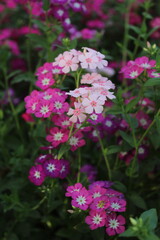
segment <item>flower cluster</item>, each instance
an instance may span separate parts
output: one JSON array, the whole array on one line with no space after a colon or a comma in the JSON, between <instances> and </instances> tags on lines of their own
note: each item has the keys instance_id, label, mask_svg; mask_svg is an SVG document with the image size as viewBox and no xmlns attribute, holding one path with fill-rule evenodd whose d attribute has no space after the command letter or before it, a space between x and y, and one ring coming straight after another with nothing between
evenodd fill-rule
<instances>
[{"instance_id":1,"label":"flower cluster","mask_svg":"<svg viewBox=\"0 0 160 240\"><path fill-rule=\"evenodd\" d=\"M45 155L40 155L35 161L36 165L31 168L29 172L29 176L28 177L30 181L34 184L39 186L40 185L43 183L46 177L54 178L58 178L62 179L66 178L69 173L70 167L69 161L68 161L64 159L59 159L59 160L55 158L50 154L43 154Z\"/></svg>"},{"instance_id":2,"label":"flower cluster","mask_svg":"<svg viewBox=\"0 0 160 240\"><path fill-rule=\"evenodd\" d=\"M85 217L85 221L89 226L91 230L96 229L100 227L106 227L106 233L110 236L124 232L125 228L123 225L125 224L125 219L122 215L118 215L115 213L126 212L126 201L123 194L110 188L112 184L111 182L103 181L99 181L91 183L88 190L80 183L76 183L76 184L67 188L66 196L72 198L71 205L84 211L89 210L89 215Z\"/></svg>"},{"instance_id":3,"label":"flower cluster","mask_svg":"<svg viewBox=\"0 0 160 240\"><path fill-rule=\"evenodd\" d=\"M133 79L134 79L140 76L142 72L145 72L149 75L147 76L152 78L156 77L159 77L160 75L160 74L155 71L155 69L153 69L156 65L156 61L154 60L150 60L148 57L144 56L143 57L139 57L137 58L133 61L128 61L127 65L123 67L122 68L120 72L123 73L124 78Z\"/></svg>"}]
</instances>

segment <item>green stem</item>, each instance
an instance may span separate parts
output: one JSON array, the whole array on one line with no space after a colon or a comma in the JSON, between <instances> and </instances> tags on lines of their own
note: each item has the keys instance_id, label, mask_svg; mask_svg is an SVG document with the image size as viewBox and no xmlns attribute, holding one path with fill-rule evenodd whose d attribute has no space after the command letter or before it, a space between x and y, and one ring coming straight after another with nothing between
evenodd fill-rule
<instances>
[{"instance_id":1,"label":"green stem","mask_svg":"<svg viewBox=\"0 0 160 240\"><path fill-rule=\"evenodd\" d=\"M109 161L107 157L107 148L104 148L104 146L101 138L97 129L96 130L99 141L102 152L106 165L108 172L108 177L110 181L111 179L111 171Z\"/></svg>"},{"instance_id":2,"label":"green stem","mask_svg":"<svg viewBox=\"0 0 160 240\"><path fill-rule=\"evenodd\" d=\"M81 172L80 174L81 162L81 153L79 148L78 151L78 170L77 179L77 183L80 182L80 176Z\"/></svg>"},{"instance_id":3,"label":"green stem","mask_svg":"<svg viewBox=\"0 0 160 240\"><path fill-rule=\"evenodd\" d=\"M41 200L41 201L37 203L39 204L36 204L33 208L32 206L31 210L35 210L39 208L41 205L47 198L45 195Z\"/></svg>"},{"instance_id":4,"label":"green stem","mask_svg":"<svg viewBox=\"0 0 160 240\"><path fill-rule=\"evenodd\" d=\"M17 116L14 105L13 105L11 97L9 92L7 91L9 91L8 78L5 70L3 71L5 80L5 86L6 90L8 93L8 98L11 110L13 114L15 121L18 132L19 135L21 140L23 141L21 142L24 142L23 135L22 137L21 129L18 118L17 117Z\"/></svg>"},{"instance_id":5,"label":"green stem","mask_svg":"<svg viewBox=\"0 0 160 240\"><path fill-rule=\"evenodd\" d=\"M131 2L133 1L129 0L127 2L126 10L125 19L124 30L124 34L123 47L123 51L122 60L123 66L125 66L127 58L127 51L129 39L129 18L131 6Z\"/></svg>"}]
</instances>

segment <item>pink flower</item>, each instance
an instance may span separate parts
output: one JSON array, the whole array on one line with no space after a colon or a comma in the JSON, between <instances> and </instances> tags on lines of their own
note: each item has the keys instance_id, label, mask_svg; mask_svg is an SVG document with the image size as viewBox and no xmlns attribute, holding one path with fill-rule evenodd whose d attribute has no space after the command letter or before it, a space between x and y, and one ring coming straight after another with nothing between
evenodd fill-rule
<instances>
[{"instance_id":1,"label":"pink flower","mask_svg":"<svg viewBox=\"0 0 160 240\"><path fill-rule=\"evenodd\" d=\"M69 131L65 129L60 129L56 127L52 127L54 128L51 128L49 132L50 132L50 134L46 136L46 140L49 142L51 142L51 144L55 147L56 147L60 144L65 142L69 139L68 138Z\"/></svg>"},{"instance_id":2,"label":"pink flower","mask_svg":"<svg viewBox=\"0 0 160 240\"><path fill-rule=\"evenodd\" d=\"M71 197L74 192L79 192L83 187L81 183L76 183L75 185L67 187L66 191L67 191L65 195L65 196L70 197Z\"/></svg>"},{"instance_id":3,"label":"pink flower","mask_svg":"<svg viewBox=\"0 0 160 240\"><path fill-rule=\"evenodd\" d=\"M84 84L91 84L96 81L99 81L102 77L100 74L96 73L90 73L92 74L88 73L84 75L82 75L81 83Z\"/></svg>"},{"instance_id":4,"label":"pink flower","mask_svg":"<svg viewBox=\"0 0 160 240\"><path fill-rule=\"evenodd\" d=\"M123 216L119 215L118 216L114 213L112 214L110 214L107 218L106 229L106 233L110 236L112 236L116 234L116 233L119 234L125 231L125 227L123 226L125 223L125 218Z\"/></svg>"},{"instance_id":5,"label":"pink flower","mask_svg":"<svg viewBox=\"0 0 160 240\"><path fill-rule=\"evenodd\" d=\"M84 113L84 108L81 103L74 102L75 109L70 108L67 114L69 115L73 115L72 116L70 119L71 122L76 123L77 121L82 122L84 122L86 118L86 115Z\"/></svg>"},{"instance_id":6,"label":"pink flower","mask_svg":"<svg viewBox=\"0 0 160 240\"><path fill-rule=\"evenodd\" d=\"M96 185L91 189L89 191L91 195L92 195L93 199L98 198L104 195L105 195L105 194L107 190L104 188L98 185Z\"/></svg>"},{"instance_id":7,"label":"pink flower","mask_svg":"<svg viewBox=\"0 0 160 240\"><path fill-rule=\"evenodd\" d=\"M93 113L93 111L96 111L94 112L98 114L102 113L103 109L103 106L105 102L100 99L98 94L90 94L88 98L84 98L82 101L82 104L84 107L85 112L89 114Z\"/></svg>"},{"instance_id":8,"label":"pink flower","mask_svg":"<svg viewBox=\"0 0 160 240\"><path fill-rule=\"evenodd\" d=\"M80 64L83 69L88 69L86 68L92 69L96 69L98 61L98 58L94 52L88 52L84 53L78 56L78 58L80 62Z\"/></svg>"},{"instance_id":9,"label":"pink flower","mask_svg":"<svg viewBox=\"0 0 160 240\"><path fill-rule=\"evenodd\" d=\"M154 60L149 60L149 58L145 56L141 57L135 59L135 63L140 67L144 69L150 69L154 67L155 67L156 63L156 61Z\"/></svg>"},{"instance_id":10,"label":"pink flower","mask_svg":"<svg viewBox=\"0 0 160 240\"><path fill-rule=\"evenodd\" d=\"M142 111L139 111L136 115L137 121L138 119L139 127L140 125L143 129L147 129L151 123L151 120L147 114Z\"/></svg>"},{"instance_id":11,"label":"pink flower","mask_svg":"<svg viewBox=\"0 0 160 240\"><path fill-rule=\"evenodd\" d=\"M87 190L82 188L80 191L74 191L72 195L72 203L71 201L72 206L79 208L83 210L87 210L89 206L92 201L92 197Z\"/></svg>"},{"instance_id":12,"label":"pink flower","mask_svg":"<svg viewBox=\"0 0 160 240\"><path fill-rule=\"evenodd\" d=\"M124 73L124 77L126 78L133 79L137 78L143 71L143 68L136 65L133 65L127 69Z\"/></svg>"},{"instance_id":13,"label":"pink flower","mask_svg":"<svg viewBox=\"0 0 160 240\"><path fill-rule=\"evenodd\" d=\"M71 122L69 121L69 117L65 115L61 114L63 115L54 115L51 120L52 120L52 122L56 125L61 127L62 128L69 128L67 127L71 126Z\"/></svg>"},{"instance_id":14,"label":"pink flower","mask_svg":"<svg viewBox=\"0 0 160 240\"><path fill-rule=\"evenodd\" d=\"M47 101L41 100L40 100L37 105L35 113L35 116L40 118L42 117L46 118L50 116L52 114L53 108L53 103L50 103L52 102L45 100Z\"/></svg>"},{"instance_id":15,"label":"pink flower","mask_svg":"<svg viewBox=\"0 0 160 240\"><path fill-rule=\"evenodd\" d=\"M105 226L106 218L106 213L105 211L99 212L92 210L89 213L89 217L88 215L85 219L85 221L89 226L91 230L93 230L97 228Z\"/></svg>"},{"instance_id":16,"label":"pink flower","mask_svg":"<svg viewBox=\"0 0 160 240\"><path fill-rule=\"evenodd\" d=\"M102 211L106 209L110 206L109 198L106 196L103 196L95 198L90 206L90 209L96 210L98 212Z\"/></svg>"},{"instance_id":17,"label":"pink flower","mask_svg":"<svg viewBox=\"0 0 160 240\"><path fill-rule=\"evenodd\" d=\"M75 151L76 149L85 145L85 141L86 140L82 139L83 135L79 130L78 132L74 134L74 135L70 137L68 142L71 147L71 151Z\"/></svg>"},{"instance_id":18,"label":"pink flower","mask_svg":"<svg viewBox=\"0 0 160 240\"><path fill-rule=\"evenodd\" d=\"M46 174L45 176L45 174L42 166L41 165L37 165L35 166L34 166L30 169L28 179L29 177L29 180L33 183L38 186L42 184L44 182Z\"/></svg>"},{"instance_id":19,"label":"pink flower","mask_svg":"<svg viewBox=\"0 0 160 240\"><path fill-rule=\"evenodd\" d=\"M81 29L81 34L83 39L90 39L94 38L94 37L96 33L96 31L94 30L89 29L85 28L82 30Z\"/></svg>"},{"instance_id":20,"label":"pink flower","mask_svg":"<svg viewBox=\"0 0 160 240\"><path fill-rule=\"evenodd\" d=\"M31 114L27 113L24 113L21 115L23 119L27 122L34 122L34 119Z\"/></svg>"},{"instance_id":21,"label":"pink flower","mask_svg":"<svg viewBox=\"0 0 160 240\"><path fill-rule=\"evenodd\" d=\"M56 60L55 63L57 65L60 67L62 67L62 71L65 73L67 73L71 71L72 69L72 71L76 71L78 68L78 61L79 63L77 56L75 56L71 53L67 51L66 52L65 51L61 57L60 55L54 60Z\"/></svg>"},{"instance_id":22,"label":"pink flower","mask_svg":"<svg viewBox=\"0 0 160 240\"><path fill-rule=\"evenodd\" d=\"M35 82L35 85L44 90L45 90L54 84L55 82L52 76L52 73L48 73L44 74L40 74L38 77L38 81Z\"/></svg>"},{"instance_id":23,"label":"pink flower","mask_svg":"<svg viewBox=\"0 0 160 240\"><path fill-rule=\"evenodd\" d=\"M114 197L110 199L110 205L109 209L112 211L117 212L122 212L126 211L126 201L122 199L115 197Z\"/></svg>"},{"instance_id":24,"label":"pink flower","mask_svg":"<svg viewBox=\"0 0 160 240\"><path fill-rule=\"evenodd\" d=\"M59 97L56 98L56 96L53 101L53 112L59 114L61 114L68 111L69 107L69 104L66 102L64 102L64 99Z\"/></svg>"}]
</instances>

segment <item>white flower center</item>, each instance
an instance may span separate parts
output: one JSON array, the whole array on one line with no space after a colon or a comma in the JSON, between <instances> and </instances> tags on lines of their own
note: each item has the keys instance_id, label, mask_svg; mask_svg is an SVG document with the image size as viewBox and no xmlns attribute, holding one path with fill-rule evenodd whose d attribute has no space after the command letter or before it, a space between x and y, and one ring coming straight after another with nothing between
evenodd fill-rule
<instances>
[{"instance_id":1,"label":"white flower center","mask_svg":"<svg viewBox=\"0 0 160 240\"><path fill-rule=\"evenodd\" d=\"M93 194L93 198L101 197L101 196L100 192L97 192Z\"/></svg>"},{"instance_id":2,"label":"white flower center","mask_svg":"<svg viewBox=\"0 0 160 240\"><path fill-rule=\"evenodd\" d=\"M39 171L35 171L34 176L35 178L39 179L40 177L40 172Z\"/></svg>"},{"instance_id":3,"label":"white flower center","mask_svg":"<svg viewBox=\"0 0 160 240\"><path fill-rule=\"evenodd\" d=\"M112 122L108 120L105 122L105 124L106 126L111 127L112 126Z\"/></svg>"},{"instance_id":4,"label":"white flower center","mask_svg":"<svg viewBox=\"0 0 160 240\"><path fill-rule=\"evenodd\" d=\"M136 71L134 71L130 73L130 77L134 77L138 76L138 72Z\"/></svg>"},{"instance_id":5,"label":"white flower center","mask_svg":"<svg viewBox=\"0 0 160 240\"><path fill-rule=\"evenodd\" d=\"M76 200L79 205L82 205L86 203L86 198L83 196L78 196L78 198Z\"/></svg>"},{"instance_id":6,"label":"white flower center","mask_svg":"<svg viewBox=\"0 0 160 240\"><path fill-rule=\"evenodd\" d=\"M98 137L98 135L96 130L95 129L92 133L92 134L94 137Z\"/></svg>"},{"instance_id":7,"label":"white flower center","mask_svg":"<svg viewBox=\"0 0 160 240\"><path fill-rule=\"evenodd\" d=\"M143 154L145 152L143 148L141 146L138 150L138 151L139 154Z\"/></svg>"},{"instance_id":8,"label":"white flower center","mask_svg":"<svg viewBox=\"0 0 160 240\"><path fill-rule=\"evenodd\" d=\"M120 206L118 203L114 203L114 201L111 205L112 208L116 210L117 210L121 207Z\"/></svg>"},{"instance_id":9,"label":"white flower center","mask_svg":"<svg viewBox=\"0 0 160 240\"><path fill-rule=\"evenodd\" d=\"M150 68L151 67L150 64L146 63L144 63L140 65L144 68Z\"/></svg>"},{"instance_id":10,"label":"white flower center","mask_svg":"<svg viewBox=\"0 0 160 240\"><path fill-rule=\"evenodd\" d=\"M31 106L32 110L33 110L37 109L36 108L37 103L33 103L32 108Z\"/></svg>"},{"instance_id":11,"label":"white flower center","mask_svg":"<svg viewBox=\"0 0 160 240\"><path fill-rule=\"evenodd\" d=\"M50 79L46 78L45 77L42 81L43 86L44 85L48 85L50 81Z\"/></svg>"},{"instance_id":12,"label":"white flower center","mask_svg":"<svg viewBox=\"0 0 160 240\"><path fill-rule=\"evenodd\" d=\"M48 100L50 100L52 97L52 95L48 95L50 94L46 95L43 97L43 99Z\"/></svg>"},{"instance_id":13,"label":"white flower center","mask_svg":"<svg viewBox=\"0 0 160 240\"><path fill-rule=\"evenodd\" d=\"M42 72L42 74L44 74L48 73L48 70L44 69Z\"/></svg>"},{"instance_id":14,"label":"white flower center","mask_svg":"<svg viewBox=\"0 0 160 240\"><path fill-rule=\"evenodd\" d=\"M61 109L62 107L62 103L57 101L57 103L56 101L54 105L56 109Z\"/></svg>"},{"instance_id":15,"label":"white flower center","mask_svg":"<svg viewBox=\"0 0 160 240\"><path fill-rule=\"evenodd\" d=\"M110 228L115 229L119 226L119 222L115 219L111 219L109 222L109 224Z\"/></svg>"},{"instance_id":16,"label":"white flower center","mask_svg":"<svg viewBox=\"0 0 160 240\"><path fill-rule=\"evenodd\" d=\"M63 165L60 171L60 173L63 173L66 169L67 168Z\"/></svg>"},{"instance_id":17,"label":"white flower center","mask_svg":"<svg viewBox=\"0 0 160 240\"><path fill-rule=\"evenodd\" d=\"M74 7L76 8L80 8L81 5L78 3L74 3Z\"/></svg>"},{"instance_id":18,"label":"white flower center","mask_svg":"<svg viewBox=\"0 0 160 240\"><path fill-rule=\"evenodd\" d=\"M98 116L95 114L93 114L90 116L92 120L97 120Z\"/></svg>"},{"instance_id":19,"label":"white flower center","mask_svg":"<svg viewBox=\"0 0 160 240\"><path fill-rule=\"evenodd\" d=\"M75 146L77 145L79 140L77 139L79 138L77 138L73 136L72 136L69 141L69 144Z\"/></svg>"},{"instance_id":20,"label":"white flower center","mask_svg":"<svg viewBox=\"0 0 160 240\"><path fill-rule=\"evenodd\" d=\"M54 136L54 140L56 141L60 141L62 138L64 134L60 132L56 133Z\"/></svg>"},{"instance_id":21,"label":"white flower center","mask_svg":"<svg viewBox=\"0 0 160 240\"><path fill-rule=\"evenodd\" d=\"M55 165L51 163L49 163L47 167L47 169L49 172L53 172L55 169Z\"/></svg>"},{"instance_id":22,"label":"white flower center","mask_svg":"<svg viewBox=\"0 0 160 240\"><path fill-rule=\"evenodd\" d=\"M63 16L64 12L64 11L60 9L60 10L57 11L57 12L59 16Z\"/></svg>"},{"instance_id":23,"label":"white flower center","mask_svg":"<svg viewBox=\"0 0 160 240\"><path fill-rule=\"evenodd\" d=\"M62 122L63 127L64 126L67 126L71 123L67 120L66 120Z\"/></svg>"},{"instance_id":24,"label":"white flower center","mask_svg":"<svg viewBox=\"0 0 160 240\"><path fill-rule=\"evenodd\" d=\"M55 74L57 74L61 71L58 69L52 69L52 73Z\"/></svg>"},{"instance_id":25,"label":"white flower center","mask_svg":"<svg viewBox=\"0 0 160 240\"><path fill-rule=\"evenodd\" d=\"M42 106L40 112L43 114L45 114L49 112L49 110L48 106Z\"/></svg>"},{"instance_id":26,"label":"white flower center","mask_svg":"<svg viewBox=\"0 0 160 240\"><path fill-rule=\"evenodd\" d=\"M102 221L102 217L99 215L95 215L93 218L93 222L94 224L98 224Z\"/></svg>"},{"instance_id":27,"label":"white flower center","mask_svg":"<svg viewBox=\"0 0 160 240\"><path fill-rule=\"evenodd\" d=\"M148 122L144 119L140 119L140 122L144 127L147 123Z\"/></svg>"}]
</instances>

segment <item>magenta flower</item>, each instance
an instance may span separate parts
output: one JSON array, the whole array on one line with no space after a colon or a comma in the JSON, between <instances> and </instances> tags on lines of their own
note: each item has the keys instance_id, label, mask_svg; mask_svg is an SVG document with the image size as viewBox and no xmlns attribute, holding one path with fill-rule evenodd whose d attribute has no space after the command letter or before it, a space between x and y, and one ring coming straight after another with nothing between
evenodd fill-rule
<instances>
[{"instance_id":1,"label":"magenta flower","mask_svg":"<svg viewBox=\"0 0 160 240\"><path fill-rule=\"evenodd\" d=\"M106 209L110 206L109 198L106 196L103 196L95 198L90 206L90 209L95 210L98 212L102 211Z\"/></svg>"},{"instance_id":2,"label":"magenta flower","mask_svg":"<svg viewBox=\"0 0 160 240\"><path fill-rule=\"evenodd\" d=\"M45 73L47 74L42 74L38 76L38 81L34 82L36 83L34 84L43 90L45 90L54 84L55 82L52 76L52 73Z\"/></svg>"},{"instance_id":3,"label":"magenta flower","mask_svg":"<svg viewBox=\"0 0 160 240\"><path fill-rule=\"evenodd\" d=\"M122 212L126 211L126 201L123 199L118 198L116 197L112 197L114 198L110 198L110 205L109 209L112 211L117 212Z\"/></svg>"},{"instance_id":4,"label":"magenta flower","mask_svg":"<svg viewBox=\"0 0 160 240\"><path fill-rule=\"evenodd\" d=\"M107 218L106 227L106 233L110 236L112 236L116 234L119 234L125 231L125 227L123 226L125 223L126 222L124 217L120 215L117 216L115 213L110 214Z\"/></svg>"},{"instance_id":5,"label":"magenta flower","mask_svg":"<svg viewBox=\"0 0 160 240\"><path fill-rule=\"evenodd\" d=\"M59 176L57 176L61 179L62 179L66 178L69 173L70 169L70 165L69 161L62 159L59 160L60 166Z\"/></svg>"},{"instance_id":6,"label":"magenta flower","mask_svg":"<svg viewBox=\"0 0 160 240\"><path fill-rule=\"evenodd\" d=\"M139 111L136 115L137 121L138 119L139 127L140 125L143 129L147 129L151 123L151 119L149 117L145 112L141 111Z\"/></svg>"},{"instance_id":7,"label":"magenta flower","mask_svg":"<svg viewBox=\"0 0 160 240\"><path fill-rule=\"evenodd\" d=\"M93 199L98 198L104 196L107 190L104 188L98 185L96 185L92 187L89 191L93 198Z\"/></svg>"},{"instance_id":8,"label":"magenta flower","mask_svg":"<svg viewBox=\"0 0 160 240\"><path fill-rule=\"evenodd\" d=\"M52 158L52 155L50 154L42 154L36 158L35 163L43 163L47 160Z\"/></svg>"},{"instance_id":9,"label":"magenta flower","mask_svg":"<svg viewBox=\"0 0 160 240\"><path fill-rule=\"evenodd\" d=\"M79 130L78 132L74 134L74 135L70 137L68 142L69 142L70 147L71 145L71 151L74 151L78 148L84 146L86 142L84 141L86 140L82 139L83 135Z\"/></svg>"},{"instance_id":10,"label":"magenta flower","mask_svg":"<svg viewBox=\"0 0 160 240\"><path fill-rule=\"evenodd\" d=\"M140 67L144 69L150 69L154 67L155 67L156 63L156 61L154 60L149 60L149 58L145 56L141 57L135 59L135 63Z\"/></svg>"},{"instance_id":11,"label":"magenta flower","mask_svg":"<svg viewBox=\"0 0 160 240\"><path fill-rule=\"evenodd\" d=\"M44 173L45 171L46 176L48 176L52 178L56 178L59 177L59 174L61 167L60 161L56 159L52 159L45 161L43 165Z\"/></svg>"},{"instance_id":12,"label":"magenta flower","mask_svg":"<svg viewBox=\"0 0 160 240\"><path fill-rule=\"evenodd\" d=\"M41 165L37 165L35 166L34 166L30 169L28 179L29 177L29 180L33 183L38 186L42 184L44 182L45 178L45 176L46 176L42 166Z\"/></svg>"},{"instance_id":13,"label":"magenta flower","mask_svg":"<svg viewBox=\"0 0 160 240\"><path fill-rule=\"evenodd\" d=\"M85 219L85 221L89 226L91 230L93 230L97 228L105 226L106 218L106 213L105 211L99 212L92 210L89 213L89 217L88 215Z\"/></svg>"},{"instance_id":14,"label":"magenta flower","mask_svg":"<svg viewBox=\"0 0 160 240\"><path fill-rule=\"evenodd\" d=\"M72 206L79 208L83 210L87 210L89 206L92 201L92 197L87 190L82 188L79 192L74 191L72 195L72 203L71 201Z\"/></svg>"},{"instance_id":15,"label":"magenta flower","mask_svg":"<svg viewBox=\"0 0 160 240\"><path fill-rule=\"evenodd\" d=\"M49 142L51 142L51 144L55 147L56 147L60 144L66 142L68 139L69 131L65 129L60 129L56 127L54 127L49 130L50 134L46 136L46 140Z\"/></svg>"},{"instance_id":16,"label":"magenta flower","mask_svg":"<svg viewBox=\"0 0 160 240\"><path fill-rule=\"evenodd\" d=\"M46 101L41 99L38 103L36 108L35 115L35 116L40 118L42 117L46 118L50 116L52 114L53 110L53 103L50 103L52 102L46 100Z\"/></svg>"},{"instance_id":17,"label":"magenta flower","mask_svg":"<svg viewBox=\"0 0 160 240\"><path fill-rule=\"evenodd\" d=\"M54 115L51 120L52 120L53 123L58 126L62 128L69 128L67 127L71 126L71 122L69 121L69 117L65 115L61 114L62 115Z\"/></svg>"},{"instance_id":18,"label":"magenta flower","mask_svg":"<svg viewBox=\"0 0 160 240\"><path fill-rule=\"evenodd\" d=\"M65 196L70 197L72 197L72 194L75 192L79 192L83 187L81 183L76 183L75 185L67 187L66 191L67 191L65 195Z\"/></svg>"}]
</instances>

